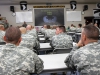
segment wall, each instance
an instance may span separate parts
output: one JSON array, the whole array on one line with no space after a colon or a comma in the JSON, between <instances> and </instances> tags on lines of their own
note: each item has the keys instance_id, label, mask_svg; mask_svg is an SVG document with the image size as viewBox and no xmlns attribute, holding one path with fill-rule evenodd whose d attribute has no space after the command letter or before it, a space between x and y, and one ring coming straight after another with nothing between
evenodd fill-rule
<instances>
[{"instance_id":1,"label":"wall","mask_svg":"<svg viewBox=\"0 0 100 75\"><path fill-rule=\"evenodd\" d=\"M20 5L1 5L0 8L0 13L2 17L6 17L6 19L7 19L9 24L12 25L17 26L21 26L23 24L19 23L21 24L16 24L16 17L14 17L12 16L12 12L10 10L10 6L14 6L16 12L21 12L20 7ZM33 7L33 5L29 5L26 7L31 8ZM27 23L32 25L34 24L32 23Z\"/></svg>"},{"instance_id":2,"label":"wall","mask_svg":"<svg viewBox=\"0 0 100 75\"><path fill-rule=\"evenodd\" d=\"M77 9L74 11L82 11L83 10L83 6L86 5L88 5L88 10L84 12L86 13L83 15L82 16L82 21L80 22L69 22L66 20L65 19L66 25L67 26L71 26L69 25L74 24L76 27L79 23L84 24L85 24L85 22L84 17L87 16L93 16L93 9L97 8L96 7L96 4L77 4ZM70 5L66 5L66 8L70 8Z\"/></svg>"},{"instance_id":3,"label":"wall","mask_svg":"<svg viewBox=\"0 0 100 75\"><path fill-rule=\"evenodd\" d=\"M0 13L2 17L6 17L6 18L8 21L10 25L19 26L23 25L21 24L23 23L17 24L16 23L16 18L12 16L12 12L10 10L10 6L12 5L0 5ZM71 25L72 24L76 25L77 27L77 24L81 23L84 24L85 23L84 18L84 16L93 16L93 9L97 8L96 7L96 5L94 4L88 4L88 10L84 12L86 13L83 15L82 16L82 21L80 22L68 22L66 21L66 17L65 18L65 25L66 27ZM82 11L83 9L84 4L77 4L77 8L76 11ZM20 5L13 5L15 8L16 13L17 12L21 12L20 7ZM33 5L27 5L28 10L29 8L33 8ZM66 4L65 6L66 8L70 8L70 4ZM31 23L26 23L29 24L34 25L34 20L33 18L33 22ZM34 14L33 17L34 18ZM65 15L66 16L66 13Z\"/></svg>"}]
</instances>

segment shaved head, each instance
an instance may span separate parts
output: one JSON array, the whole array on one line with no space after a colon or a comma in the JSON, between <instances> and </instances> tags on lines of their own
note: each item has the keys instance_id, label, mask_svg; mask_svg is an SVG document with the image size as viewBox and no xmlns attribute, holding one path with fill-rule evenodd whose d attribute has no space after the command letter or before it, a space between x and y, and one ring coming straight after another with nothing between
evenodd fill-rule
<instances>
[{"instance_id":1,"label":"shaved head","mask_svg":"<svg viewBox=\"0 0 100 75\"><path fill-rule=\"evenodd\" d=\"M25 27L21 27L19 28L22 34L25 34L26 32L26 28Z\"/></svg>"},{"instance_id":2,"label":"shaved head","mask_svg":"<svg viewBox=\"0 0 100 75\"><path fill-rule=\"evenodd\" d=\"M4 30L4 25L0 25L0 30Z\"/></svg>"},{"instance_id":3,"label":"shaved head","mask_svg":"<svg viewBox=\"0 0 100 75\"><path fill-rule=\"evenodd\" d=\"M32 29L32 25L27 25L26 30L31 30Z\"/></svg>"},{"instance_id":4,"label":"shaved head","mask_svg":"<svg viewBox=\"0 0 100 75\"><path fill-rule=\"evenodd\" d=\"M5 41L9 43L13 43L14 44L18 42L21 37L21 33L18 27L10 27L6 30L5 37Z\"/></svg>"},{"instance_id":5,"label":"shaved head","mask_svg":"<svg viewBox=\"0 0 100 75\"><path fill-rule=\"evenodd\" d=\"M90 39L97 40L99 39L99 30L96 26L89 24L91 25L87 25L83 27L83 32L86 36L86 37Z\"/></svg>"}]
</instances>

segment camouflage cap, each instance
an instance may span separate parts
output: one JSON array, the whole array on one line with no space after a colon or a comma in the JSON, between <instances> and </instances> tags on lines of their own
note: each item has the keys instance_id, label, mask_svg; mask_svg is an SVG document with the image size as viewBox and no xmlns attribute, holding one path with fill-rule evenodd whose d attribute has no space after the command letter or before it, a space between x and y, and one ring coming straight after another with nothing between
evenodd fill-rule
<instances>
[{"instance_id":1,"label":"camouflage cap","mask_svg":"<svg viewBox=\"0 0 100 75\"><path fill-rule=\"evenodd\" d=\"M3 25L4 25L4 22L2 21L0 21L0 24Z\"/></svg>"}]
</instances>

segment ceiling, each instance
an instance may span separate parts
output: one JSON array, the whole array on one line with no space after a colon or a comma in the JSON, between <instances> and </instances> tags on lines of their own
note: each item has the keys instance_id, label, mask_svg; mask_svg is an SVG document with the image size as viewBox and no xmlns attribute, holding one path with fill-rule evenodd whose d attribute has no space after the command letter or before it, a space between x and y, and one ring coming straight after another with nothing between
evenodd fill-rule
<instances>
[{"instance_id":1,"label":"ceiling","mask_svg":"<svg viewBox=\"0 0 100 75\"><path fill-rule=\"evenodd\" d=\"M0 0L0 5L5 5L6 3L8 6L9 4L13 4L15 5L20 3L20 1L27 1L28 4L46 4L46 3L51 3L51 4L69 4L70 3L70 1L72 1L72 0ZM94 4L94 3L99 3L100 2L100 0L75 0L75 1L77 1L77 3L79 3L79 4ZM73 0L74 1L74 0Z\"/></svg>"}]
</instances>

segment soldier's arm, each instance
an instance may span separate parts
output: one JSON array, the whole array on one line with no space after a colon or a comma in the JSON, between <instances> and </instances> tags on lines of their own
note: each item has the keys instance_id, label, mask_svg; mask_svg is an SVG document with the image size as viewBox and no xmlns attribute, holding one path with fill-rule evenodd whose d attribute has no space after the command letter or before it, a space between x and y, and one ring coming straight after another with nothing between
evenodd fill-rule
<instances>
[{"instance_id":1,"label":"soldier's arm","mask_svg":"<svg viewBox=\"0 0 100 75\"><path fill-rule=\"evenodd\" d=\"M43 71L44 66L43 65L43 61L37 56L39 55L34 54L34 58L35 66L35 73L39 74L39 73Z\"/></svg>"},{"instance_id":2,"label":"soldier's arm","mask_svg":"<svg viewBox=\"0 0 100 75\"><path fill-rule=\"evenodd\" d=\"M35 50L40 49L40 44L38 40L36 38L35 43L36 44L34 48L35 49L37 49Z\"/></svg>"},{"instance_id":3,"label":"soldier's arm","mask_svg":"<svg viewBox=\"0 0 100 75\"><path fill-rule=\"evenodd\" d=\"M54 48L53 44L54 38L52 36L52 39L50 41L50 45L53 49Z\"/></svg>"},{"instance_id":4,"label":"soldier's arm","mask_svg":"<svg viewBox=\"0 0 100 75\"><path fill-rule=\"evenodd\" d=\"M71 47L73 47L73 40L71 36L67 36L69 37L68 41L68 45L69 49Z\"/></svg>"},{"instance_id":5,"label":"soldier's arm","mask_svg":"<svg viewBox=\"0 0 100 75\"><path fill-rule=\"evenodd\" d=\"M26 56L24 61L22 63L20 67L21 67L21 70L29 73L35 73L39 74L41 71L42 73L43 67L44 69L43 62L38 56L38 54L37 56L34 52L33 53L30 49L28 53L27 51L27 56Z\"/></svg>"},{"instance_id":6,"label":"soldier's arm","mask_svg":"<svg viewBox=\"0 0 100 75\"><path fill-rule=\"evenodd\" d=\"M66 57L65 61L64 61L67 66L73 68L73 63L74 65L72 57L75 51L79 49L79 48L83 46L82 42L80 41L82 40L80 40L77 45L73 47L72 51L69 53L68 57Z\"/></svg>"},{"instance_id":7,"label":"soldier's arm","mask_svg":"<svg viewBox=\"0 0 100 75\"><path fill-rule=\"evenodd\" d=\"M64 61L67 67L73 68L73 62L72 57L74 53L78 48L77 46L74 46L72 50L66 58L65 61Z\"/></svg>"}]
</instances>

